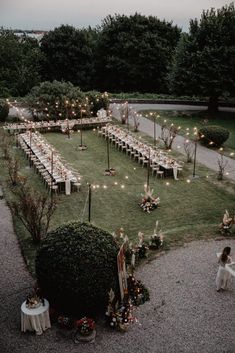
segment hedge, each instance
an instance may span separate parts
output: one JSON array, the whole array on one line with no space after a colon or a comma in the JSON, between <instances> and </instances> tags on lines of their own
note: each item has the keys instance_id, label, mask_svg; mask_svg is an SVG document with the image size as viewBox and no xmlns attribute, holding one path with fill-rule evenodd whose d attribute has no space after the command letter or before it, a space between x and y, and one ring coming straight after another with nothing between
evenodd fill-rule
<instances>
[{"instance_id":1,"label":"hedge","mask_svg":"<svg viewBox=\"0 0 235 353\"><path fill-rule=\"evenodd\" d=\"M215 147L216 146L218 147L222 145L229 137L229 131L226 129L222 127L218 126L205 126L207 127L202 127L198 132L199 139L201 143L207 146ZM213 141L213 145L212 143Z\"/></svg>"},{"instance_id":2,"label":"hedge","mask_svg":"<svg viewBox=\"0 0 235 353\"><path fill-rule=\"evenodd\" d=\"M90 224L76 222L72 222L61 226L48 234L47 238L43 241L36 257L36 276L40 287L44 296L48 299L50 303L58 312L70 315L95 315L105 313L106 306L108 302L108 293L111 288L118 294L117 259L118 247L111 234Z\"/></svg>"}]
</instances>

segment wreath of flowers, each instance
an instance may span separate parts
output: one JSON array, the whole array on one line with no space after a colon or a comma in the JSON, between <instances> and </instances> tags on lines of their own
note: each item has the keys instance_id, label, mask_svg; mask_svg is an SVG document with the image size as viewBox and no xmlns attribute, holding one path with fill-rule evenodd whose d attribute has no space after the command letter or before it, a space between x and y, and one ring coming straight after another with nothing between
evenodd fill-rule
<instances>
[{"instance_id":1,"label":"wreath of flowers","mask_svg":"<svg viewBox=\"0 0 235 353\"><path fill-rule=\"evenodd\" d=\"M87 335L91 333L95 328L96 327L95 322L94 320L90 318L85 317L81 319L76 321L75 324L75 326L80 334L83 335Z\"/></svg>"}]
</instances>

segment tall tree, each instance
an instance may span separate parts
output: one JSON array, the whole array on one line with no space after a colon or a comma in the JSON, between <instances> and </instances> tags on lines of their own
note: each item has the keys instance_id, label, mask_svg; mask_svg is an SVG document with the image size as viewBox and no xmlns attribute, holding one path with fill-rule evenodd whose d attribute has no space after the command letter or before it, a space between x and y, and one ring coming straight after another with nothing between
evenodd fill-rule
<instances>
[{"instance_id":1,"label":"tall tree","mask_svg":"<svg viewBox=\"0 0 235 353\"><path fill-rule=\"evenodd\" d=\"M94 51L93 49L96 36L96 31L89 28L80 30L68 25L63 25L47 33L41 40L41 49L46 58L44 68L44 78L48 80L68 81L80 87L84 90L93 89L94 85L93 77L94 71Z\"/></svg>"},{"instance_id":2,"label":"tall tree","mask_svg":"<svg viewBox=\"0 0 235 353\"><path fill-rule=\"evenodd\" d=\"M98 78L98 85L102 90L115 91L166 92L166 80L167 68L171 60L172 55L180 36L180 32L179 28L165 21L161 21L155 17L151 16L148 17L137 14L130 16L121 15L109 16L103 20L97 42L96 60L97 62L96 70Z\"/></svg>"},{"instance_id":3,"label":"tall tree","mask_svg":"<svg viewBox=\"0 0 235 353\"><path fill-rule=\"evenodd\" d=\"M172 92L179 95L185 94L190 95L203 95L209 98L208 103L208 109L211 114L218 110L218 100L220 96L234 95L235 91L235 14L234 3L217 10L213 9L203 11L200 21L196 19L190 21L190 27L189 34L183 34L175 52L174 63L169 78L170 87Z\"/></svg>"},{"instance_id":4,"label":"tall tree","mask_svg":"<svg viewBox=\"0 0 235 353\"><path fill-rule=\"evenodd\" d=\"M22 96L29 92L30 89L40 81L40 75L41 63L43 59L37 40L35 40L24 35L21 37L16 37L12 31L1 29L0 32L0 96L6 96L10 95L17 96Z\"/></svg>"}]
</instances>

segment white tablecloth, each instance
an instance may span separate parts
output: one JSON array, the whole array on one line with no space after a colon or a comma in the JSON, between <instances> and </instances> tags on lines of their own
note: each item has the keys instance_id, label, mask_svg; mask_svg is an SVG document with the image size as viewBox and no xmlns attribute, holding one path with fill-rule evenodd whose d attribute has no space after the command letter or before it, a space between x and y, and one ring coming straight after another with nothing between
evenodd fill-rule
<instances>
[{"instance_id":1,"label":"white tablecloth","mask_svg":"<svg viewBox=\"0 0 235 353\"><path fill-rule=\"evenodd\" d=\"M51 325L49 315L49 303L45 298L44 300L45 306L41 305L37 308L34 309L30 309L26 307L26 300L21 306L21 330L22 332L31 331L35 331L37 335L41 335L45 330L51 327Z\"/></svg>"}]
</instances>

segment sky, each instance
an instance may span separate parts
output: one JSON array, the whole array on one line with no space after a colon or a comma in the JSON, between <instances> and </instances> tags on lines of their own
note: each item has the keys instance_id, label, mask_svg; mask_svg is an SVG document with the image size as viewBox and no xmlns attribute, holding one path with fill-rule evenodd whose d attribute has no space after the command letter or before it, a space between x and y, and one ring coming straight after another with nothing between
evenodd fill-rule
<instances>
[{"instance_id":1,"label":"sky","mask_svg":"<svg viewBox=\"0 0 235 353\"><path fill-rule=\"evenodd\" d=\"M188 30L189 19L199 18L203 10L210 9L211 7L220 8L224 5L232 2L232 0L228 1L224 0L65 0L0 0L0 27L15 29L38 30L49 30L64 24L68 24L78 28L87 27L89 26L94 27L101 24L102 20L108 15L121 14L130 15L136 12L145 15L152 15L157 17L161 20L171 21L185 31Z\"/></svg>"}]
</instances>

